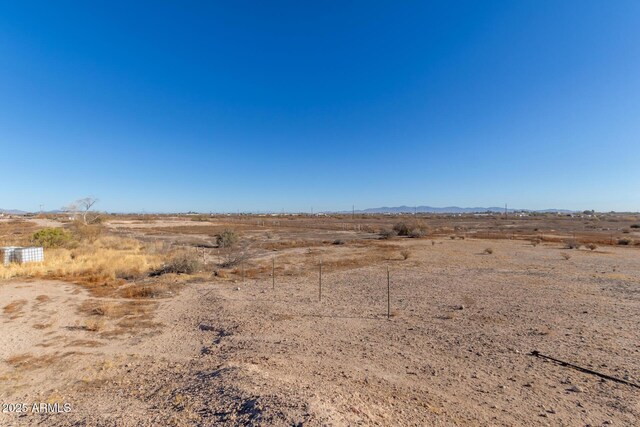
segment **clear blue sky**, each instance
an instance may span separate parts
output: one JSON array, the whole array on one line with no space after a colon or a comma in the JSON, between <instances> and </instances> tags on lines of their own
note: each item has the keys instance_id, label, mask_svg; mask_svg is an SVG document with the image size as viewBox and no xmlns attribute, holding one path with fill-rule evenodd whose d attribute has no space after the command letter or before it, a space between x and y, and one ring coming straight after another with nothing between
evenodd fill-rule
<instances>
[{"instance_id":1,"label":"clear blue sky","mask_svg":"<svg viewBox=\"0 0 640 427\"><path fill-rule=\"evenodd\" d=\"M2 182L0 208L55 209L85 195L99 197L98 209L113 211L214 211L259 210L315 211L399 205L488 206L508 204L513 207L640 211L640 1L543 1L329 2L325 1L127 2L1 1L0 7L0 151Z\"/></svg>"}]
</instances>

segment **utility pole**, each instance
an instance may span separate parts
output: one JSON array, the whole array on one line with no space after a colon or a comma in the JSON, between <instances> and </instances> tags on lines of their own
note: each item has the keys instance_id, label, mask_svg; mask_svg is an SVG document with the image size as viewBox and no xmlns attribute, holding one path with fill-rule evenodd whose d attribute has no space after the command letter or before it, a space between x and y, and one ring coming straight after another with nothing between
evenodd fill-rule
<instances>
[{"instance_id":1,"label":"utility pole","mask_svg":"<svg viewBox=\"0 0 640 427\"><path fill-rule=\"evenodd\" d=\"M508 212L507 205L505 202L505 218L509 217L508 216Z\"/></svg>"},{"instance_id":2,"label":"utility pole","mask_svg":"<svg viewBox=\"0 0 640 427\"><path fill-rule=\"evenodd\" d=\"M355 219L355 205L352 205L352 219Z\"/></svg>"}]
</instances>

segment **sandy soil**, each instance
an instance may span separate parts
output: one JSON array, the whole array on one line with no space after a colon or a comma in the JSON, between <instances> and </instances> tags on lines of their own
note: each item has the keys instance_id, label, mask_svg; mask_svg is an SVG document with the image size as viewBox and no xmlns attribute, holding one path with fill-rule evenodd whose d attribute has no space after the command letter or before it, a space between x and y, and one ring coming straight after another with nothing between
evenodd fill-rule
<instances>
[{"instance_id":1,"label":"sandy soil","mask_svg":"<svg viewBox=\"0 0 640 427\"><path fill-rule=\"evenodd\" d=\"M189 284L175 297L151 301L154 310L145 312L144 328L132 326L124 332L119 319L108 319L97 329L87 323L91 316L79 309L93 299L76 285L41 281L0 283L0 300L6 309L1 313L0 403L37 402L70 403L70 413L0 413L0 425L94 426L221 425L471 425L628 426L640 424L640 390L531 356L532 350L640 384L640 255L637 248L609 247L594 251L560 249L558 244L533 246L523 241L438 240L434 246L430 240L403 239L393 243L411 251L407 261L398 256L378 265L338 270L324 269L322 298L319 302L318 264L324 252L295 252L302 258L293 275L278 271L274 290L269 275L244 282L215 280ZM391 319L387 319L387 266L391 277ZM482 253L490 245L494 254Z\"/></svg>"}]
</instances>

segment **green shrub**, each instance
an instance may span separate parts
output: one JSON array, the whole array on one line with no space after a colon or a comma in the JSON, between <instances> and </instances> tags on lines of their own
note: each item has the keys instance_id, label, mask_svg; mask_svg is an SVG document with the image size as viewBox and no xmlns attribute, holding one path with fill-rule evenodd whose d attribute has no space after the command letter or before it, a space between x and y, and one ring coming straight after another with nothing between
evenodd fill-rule
<instances>
[{"instance_id":1,"label":"green shrub","mask_svg":"<svg viewBox=\"0 0 640 427\"><path fill-rule=\"evenodd\" d=\"M67 231L61 228L45 228L36 232L31 236L31 240L32 244L48 248L60 247L65 245L69 243L72 239L72 235Z\"/></svg>"}]
</instances>

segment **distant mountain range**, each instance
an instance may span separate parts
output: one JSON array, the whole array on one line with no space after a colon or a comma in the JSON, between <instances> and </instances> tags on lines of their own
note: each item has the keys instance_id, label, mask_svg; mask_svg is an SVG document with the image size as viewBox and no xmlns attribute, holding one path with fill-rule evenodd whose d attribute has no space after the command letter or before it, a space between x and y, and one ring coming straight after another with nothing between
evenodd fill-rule
<instances>
[{"instance_id":1,"label":"distant mountain range","mask_svg":"<svg viewBox=\"0 0 640 427\"><path fill-rule=\"evenodd\" d=\"M504 207L459 207L455 206L445 207L415 206L417 207L403 206L397 207L388 207L370 208L362 210L356 210L355 213L391 213L395 214L406 213L476 213L499 212L503 212L505 211ZM539 210L517 209L508 208L506 212L520 212L524 211L529 212L552 213L560 212L561 213L570 213L574 211L563 209L549 209ZM341 213L347 213L352 211L344 211Z\"/></svg>"},{"instance_id":2,"label":"distant mountain range","mask_svg":"<svg viewBox=\"0 0 640 427\"><path fill-rule=\"evenodd\" d=\"M1 209L0 207L0 213L6 214L17 215L22 215L27 213L27 212L19 210L11 209Z\"/></svg>"},{"instance_id":3,"label":"distant mountain range","mask_svg":"<svg viewBox=\"0 0 640 427\"><path fill-rule=\"evenodd\" d=\"M471 213L504 212L504 207L459 207L455 206L445 207L415 206L417 207L403 206L396 207L386 207L370 208L362 210L355 210L355 213L364 214L380 214L387 213L391 214L412 213L425 213L448 214L446 213L456 214ZM508 208L507 212L520 212L559 213L570 213L575 211L563 209L549 209L539 210L517 209ZM23 215L29 213L25 211L13 209L0 209L0 213L15 215ZM54 210L44 212L50 214L61 213L61 210ZM353 211L340 211L335 213L350 213ZM328 214L333 212L324 212Z\"/></svg>"}]
</instances>

